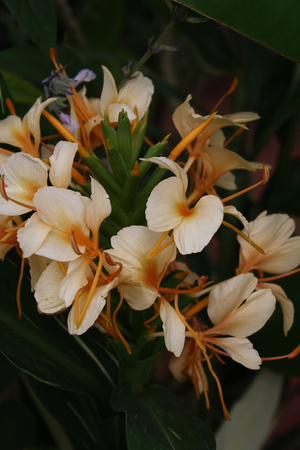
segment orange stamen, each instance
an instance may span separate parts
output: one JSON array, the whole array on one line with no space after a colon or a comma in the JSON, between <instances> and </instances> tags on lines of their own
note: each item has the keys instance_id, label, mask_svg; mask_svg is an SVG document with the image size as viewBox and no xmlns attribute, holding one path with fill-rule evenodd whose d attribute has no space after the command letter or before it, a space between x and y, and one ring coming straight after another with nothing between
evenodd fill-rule
<instances>
[{"instance_id":1,"label":"orange stamen","mask_svg":"<svg viewBox=\"0 0 300 450\"><path fill-rule=\"evenodd\" d=\"M289 358L287 359L291 359L297 356L300 352L300 343L291 353L286 355L274 357L270 357L260 358L264 361L279 360Z\"/></svg>"},{"instance_id":2,"label":"orange stamen","mask_svg":"<svg viewBox=\"0 0 300 450\"><path fill-rule=\"evenodd\" d=\"M149 146L150 147L154 146L154 145L145 135L144 140Z\"/></svg>"},{"instance_id":3,"label":"orange stamen","mask_svg":"<svg viewBox=\"0 0 300 450\"><path fill-rule=\"evenodd\" d=\"M292 271L279 275L278 275L272 277L264 278L259 278L258 281L260 283L265 282L274 281L278 279L285 278L283 277L289 276L296 273L300 271L300 268L299 268Z\"/></svg>"},{"instance_id":4,"label":"orange stamen","mask_svg":"<svg viewBox=\"0 0 300 450\"><path fill-rule=\"evenodd\" d=\"M169 234L170 230L164 232L155 245L152 249L148 254L145 259L148 260L152 259L152 258L158 254L165 248L173 242L173 237L170 238L172 239L165 244L160 247L161 244L167 236Z\"/></svg>"},{"instance_id":5,"label":"orange stamen","mask_svg":"<svg viewBox=\"0 0 300 450\"><path fill-rule=\"evenodd\" d=\"M206 353L206 350L204 346L199 339L197 335L190 325L187 322L181 313L180 313L178 305L178 294L175 294L174 301L175 311L176 309L177 314L180 319L185 325L186 327L191 333L198 345L201 350L203 350L204 353Z\"/></svg>"},{"instance_id":6,"label":"orange stamen","mask_svg":"<svg viewBox=\"0 0 300 450\"><path fill-rule=\"evenodd\" d=\"M7 98L5 101L8 109L10 111L11 115L16 115L16 112L13 104L11 100L12 99Z\"/></svg>"},{"instance_id":7,"label":"orange stamen","mask_svg":"<svg viewBox=\"0 0 300 450\"><path fill-rule=\"evenodd\" d=\"M116 321L116 317L117 313L122 305L123 301L123 293L121 289L119 288L117 288L120 295L120 300L118 305L113 314L113 316L112 318L115 330L117 333L120 339L123 343L125 346L128 353L129 354L131 354L131 349L129 345L122 335L119 329Z\"/></svg>"},{"instance_id":8,"label":"orange stamen","mask_svg":"<svg viewBox=\"0 0 300 450\"><path fill-rule=\"evenodd\" d=\"M22 315L21 302L21 286L24 272L25 260L22 256L21 270L20 268L20 275L18 283L17 291L16 295L17 301L18 314L19 318L20 319Z\"/></svg>"},{"instance_id":9,"label":"orange stamen","mask_svg":"<svg viewBox=\"0 0 300 450\"><path fill-rule=\"evenodd\" d=\"M264 255L265 255L265 253L263 249L252 241L248 236L229 223L223 220L222 223L224 225L227 227L232 229L233 230L246 241L251 245L259 252Z\"/></svg>"},{"instance_id":10,"label":"orange stamen","mask_svg":"<svg viewBox=\"0 0 300 450\"><path fill-rule=\"evenodd\" d=\"M168 157L169 159L174 160L178 157L187 146L206 128L213 119L215 117L216 113L212 113L206 120L200 124L184 137L177 145L172 151Z\"/></svg>"},{"instance_id":11,"label":"orange stamen","mask_svg":"<svg viewBox=\"0 0 300 450\"><path fill-rule=\"evenodd\" d=\"M226 148L228 145L233 139L244 131L244 129L240 127L230 138L228 138L224 144L224 148ZM247 122L243 123L245 125L246 123Z\"/></svg>"},{"instance_id":12,"label":"orange stamen","mask_svg":"<svg viewBox=\"0 0 300 450\"><path fill-rule=\"evenodd\" d=\"M98 317L97 321L107 332L113 339L119 339L119 336L111 325L111 324L107 322L106 317L101 313L100 312L100 317Z\"/></svg>"},{"instance_id":13,"label":"orange stamen","mask_svg":"<svg viewBox=\"0 0 300 450\"><path fill-rule=\"evenodd\" d=\"M210 404L207 389L205 381L203 374L203 373L200 366L196 360L196 365L198 372L199 375L202 383L204 395L205 397L206 407L209 411L210 408Z\"/></svg>"},{"instance_id":14,"label":"orange stamen","mask_svg":"<svg viewBox=\"0 0 300 450\"><path fill-rule=\"evenodd\" d=\"M265 184L269 179L269 170L266 165L263 165L263 179L259 182L237 193L223 199L221 200L223 204L224 203L237 197L257 187L262 184Z\"/></svg>"},{"instance_id":15,"label":"orange stamen","mask_svg":"<svg viewBox=\"0 0 300 450\"><path fill-rule=\"evenodd\" d=\"M222 97L217 103L211 112L211 115L214 112L227 96L231 94L235 89L237 85L238 81L238 78L235 76L231 85L229 89Z\"/></svg>"},{"instance_id":16,"label":"orange stamen","mask_svg":"<svg viewBox=\"0 0 300 450\"><path fill-rule=\"evenodd\" d=\"M200 301L196 304L191 307L184 315L185 319L188 320L200 311L205 308L208 304L209 296L207 296L207 297Z\"/></svg>"},{"instance_id":17,"label":"orange stamen","mask_svg":"<svg viewBox=\"0 0 300 450\"><path fill-rule=\"evenodd\" d=\"M55 52L55 48L53 47L51 47L50 50L50 58L53 63L55 66L58 71L60 68L57 63L56 60Z\"/></svg>"}]
</instances>

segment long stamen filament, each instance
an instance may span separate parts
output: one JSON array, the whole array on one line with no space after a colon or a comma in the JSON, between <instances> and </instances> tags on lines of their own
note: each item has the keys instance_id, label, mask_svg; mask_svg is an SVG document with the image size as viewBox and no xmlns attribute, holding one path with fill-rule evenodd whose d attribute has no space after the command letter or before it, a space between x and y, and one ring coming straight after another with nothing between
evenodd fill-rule
<instances>
[{"instance_id":1,"label":"long stamen filament","mask_svg":"<svg viewBox=\"0 0 300 450\"><path fill-rule=\"evenodd\" d=\"M199 339L197 335L192 328L188 323L180 312L178 304L178 294L175 294L174 301L175 311L176 309L177 314L180 319L184 324L188 330L192 333L193 337L196 341L201 350L203 350L204 353L206 353L206 350L204 346Z\"/></svg>"},{"instance_id":2,"label":"long stamen filament","mask_svg":"<svg viewBox=\"0 0 300 450\"><path fill-rule=\"evenodd\" d=\"M168 230L163 233L161 237L152 249L148 254L145 259L148 260L152 259L154 257L167 247L172 244L174 240L173 236L171 236L170 240L166 243L161 246L160 245L168 234L170 230Z\"/></svg>"},{"instance_id":3,"label":"long stamen filament","mask_svg":"<svg viewBox=\"0 0 300 450\"><path fill-rule=\"evenodd\" d=\"M222 97L217 103L211 112L212 113L214 112L227 96L231 94L235 89L237 85L238 81L238 78L235 76L231 85L229 89Z\"/></svg>"},{"instance_id":4,"label":"long stamen filament","mask_svg":"<svg viewBox=\"0 0 300 450\"><path fill-rule=\"evenodd\" d=\"M123 302L123 294L122 290L117 287L120 296L120 300L118 305L113 314L113 316L112 318L115 330L117 333L120 339L123 343L125 346L128 353L129 354L131 354L131 349L129 345L121 333L119 329L116 321L116 317L117 313L121 307Z\"/></svg>"},{"instance_id":5,"label":"long stamen filament","mask_svg":"<svg viewBox=\"0 0 300 450\"><path fill-rule=\"evenodd\" d=\"M191 307L184 315L185 319L188 320L196 314L203 309L208 305L209 297L210 296L207 296L196 304Z\"/></svg>"},{"instance_id":6,"label":"long stamen filament","mask_svg":"<svg viewBox=\"0 0 300 450\"><path fill-rule=\"evenodd\" d=\"M263 179L259 182L247 188L221 200L222 202L223 203L224 203L237 197L257 187L262 184L264 184L268 181L269 177L269 171L266 165L263 165Z\"/></svg>"},{"instance_id":7,"label":"long stamen filament","mask_svg":"<svg viewBox=\"0 0 300 450\"><path fill-rule=\"evenodd\" d=\"M224 225L227 227L232 229L233 230L246 241L250 244L260 253L264 255L265 255L265 253L263 249L252 241L250 238L241 231L229 223L223 220L222 223Z\"/></svg>"},{"instance_id":8,"label":"long stamen filament","mask_svg":"<svg viewBox=\"0 0 300 450\"><path fill-rule=\"evenodd\" d=\"M292 271L282 274L271 277L265 278L259 278L258 281L260 283L264 282L275 281L275 280L283 278L299 272L300 270L300 268L299 268Z\"/></svg>"},{"instance_id":9,"label":"long stamen filament","mask_svg":"<svg viewBox=\"0 0 300 450\"><path fill-rule=\"evenodd\" d=\"M227 420L231 420L230 417L230 416L226 407L224 400L222 389L220 382L215 372L213 371L211 363L209 358L207 354L205 353L204 352L204 356L206 360L208 367L212 375L215 379L217 384L220 400L222 405L222 410L223 408L224 415Z\"/></svg>"}]
</instances>

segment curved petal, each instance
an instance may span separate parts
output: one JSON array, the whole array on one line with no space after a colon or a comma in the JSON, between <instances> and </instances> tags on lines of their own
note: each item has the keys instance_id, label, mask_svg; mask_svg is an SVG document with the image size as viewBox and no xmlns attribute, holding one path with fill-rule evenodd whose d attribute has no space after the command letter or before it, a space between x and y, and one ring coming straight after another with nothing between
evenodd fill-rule
<instances>
[{"instance_id":1,"label":"curved petal","mask_svg":"<svg viewBox=\"0 0 300 450\"><path fill-rule=\"evenodd\" d=\"M215 326L238 308L246 298L250 296L257 284L257 280L252 273L239 275L218 284L213 288L209 295L209 301L207 309L208 316Z\"/></svg>"},{"instance_id":2,"label":"curved petal","mask_svg":"<svg viewBox=\"0 0 300 450\"><path fill-rule=\"evenodd\" d=\"M75 155L78 149L78 144L64 141L60 141L55 146L53 154L49 159L51 166L49 173L49 177L52 185L61 188L68 188L71 182L71 175L72 167Z\"/></svg>"},{"instance_id":3,"label":"curved petal","mask_svg":"<svg viewBox=\"0 0 300 450\"><path fill-rule=\"evenodd\" d=\"M189 214L183 217L181 222L174 230L174 240L179 251L182 255L201 252L205 246L209 243L213 236L221 225L223 218L223 205L219 198L213 195L206 195L199 200L195 207L189 210Z\"/></svg>"},{"instance_id":4,"label":"curved petal","mask_svg":"<svg viewBox=\"0 0 300 450\"><path fill-rule=\"evenodd\" d=\"M193 97L189 94L186 99L175 111L172 116L172 119L175 126L181 137L182 138L183 138L192 130L191 125L190 125L188 120L188 116L195 113L195 110L191 107L189 102L192 98Z\"/></svg>"},{"instance_id":5,"label":"curved petal","mask_svg":"<svg viewBox=\"0 0 300 450\"><path fill-rule=\"evenodd\" d=\"M65 233L58 230L52 228L43 241L39 247L35 252L38 255L44 256L47 258L63 262L72 261L75 259L80 258L78 254L74 252L70 243L70 236ZM78 246L79 251L83 253L86 247L79 245Z\"/></svg>"},{"instance_id":6,"label":"curved petal","mask_svg":"<svg viewBox=\"0 0 300 450\"><path fill-rule=\"evenodd\" d=\"M250 369L255 370L261 369L260 368L262 361L257 351L253 347L252 343L248 339L244 338L241 339L237 338L215 338L214 343L226 351L230 356L233 360L241 364Z\"/></svg>"},{"instance_id":7,"label":"curved petal","mask_svg":"<svg viewBox=\"0 0 300 450\"><path fill-rule=\"evenodd\" d=\"M132 281L132 282L123 283L120 284L120 288L121 288L125 299L131 308L135 310L140 311L150 308L153 304L156 299L159 295L159 294L153 286L152 288L154 292L152 294L149 289L145 289L141 283Z\"/></svg>"},{"instance_id":8,"label":"curved petal","mask_svg":"<svg viewBox=\"0 0 300 450\"><path fill-rule=\"evenodd\" d=\"M300 239L299 235L294 237L290 238L283 244L278 248L270 252L266 255L257 263L257 267L266 272L274 274L281 274L285 272L288 272L294 269L299 265L300 261Z\"/></svg>"},{"instance_id":9,"label":"curved petal","mask_svg":"<svg viewBox=\"0 0 300 450\"><path fill-rule=\"evenodd\" d=\"M116 123L118 122L119 114L123 109L127 114L127 116L130 122L134 120L136 118L136 114L133 111L127 104L123 103L112 103L108 106L107 111L108 115L111 123Z\"/></svg>"},{"instance_id":10,"label":"curved petal","mask_svg":"<svg viewBox=\"0 0 300 450\"><path fill-rule=\"evenodd\" d=\"M208 330L207 335L212 333L217 334L229 335L241 338L247 337L261 329L273 313L275 309L276 300L270 289L265 289L253 293L241 307L221 321L219 324L215 325L212 329Z\"/></svg>"},{"instance_id":11,"label":"curved petal","mask_svg":"<svg viewBox=\"0 0 300 450\"><path fill-rule=\"evenodd\" d=\"M215 185L227 190L233 190L237 189L237 186L235 182L235 175L231 172L226 172L217 179Z\"/></svg>"},{"instance_id":12,"label":"curved petal","mask_svg":"<svg viewBox=\"0 0 300 450\"><path fill-rule=\"evenodd\" d=\"M179 178L171 177L159 183L152 191L148 200L145 212L148 226L151 230L159 232L167 231L173 229L181 223L183 217L183 213L188 209L186 199L182 182Z\"/></svg>"},{"instance_id":13,"label":"curved petal","mask_svg":"<svg viewBox=\"0 0 300 450\"><path fill-rule=\"evenodd\" d=\"M239 219L240 221L244 226L245 231L249 238L250 238L250 235L249 224L247 220L234 206L230 205L224 207L224 213L232 215Z\"/></svg>"},{"instance_id":14,"label":"curved petal","mask_svg":"<svg viewBox=\"0 0 300 450\"><path fill-rule=\"evenodd\" d=\"M111 73L105 66L101 66L103 71L104 78L102 91L100 99L100 108L102 117L104 117L104 111L108 111L108 106L113 103L118 102L118 94L116 86L115 81Z\"/></svg>"},{"instance_id":15,"label":"curved petal","mask_svg":"<svg viewBox=\"0 0 300 450\"><path fill-rule=\"evenodd\" d=\"M39 147L41 135L40 130L40 118L43 111L47 105L57 100L52 97L41 103L41 97L39 97L34 104L27 113L23 120L27 120L28 126L30 132L34 138L35 146L35 152L37 156Z\"/></svg>"},{"instance_id":16,"label":"curved petal","mask_svg":"<svg viewBox=\"0 0 300 450\"><path fill-rule=\"evenodd\" d=\"M29 153L33 153L34 149L33 145L30 139L28 127L23 125L20 118L14 115L11 115L6 118L0 122L0 142L11 145L18 148L23 151Z\"/></svg>"},{"instance_id":17,"label":"curved petal","mask_svg":"<svg viewBox=\"0 0 300 450\"><path fill-rule=\"evenodd\" d=\"M25 214L31 211L33 209L21 206L14 202L9 200L8 201L3 198L1 194L0 196L0 214L5 216L9 216L20 215Z\"/></svg>"},{"instance_id":18,"label":"curved petal","mask_svg":"<svg viewBox=\"0 0 300 450\"><path fill-rule=\"evenodd\" d=\"M163 324L164 336L166 348L171 352L173 352L176 357L179 357L181 354L184 346L185 338L185 326L178 316L174 308L164 299L162 299L160 307L160 314Z\"/></svg>"},{"instance_id":19,"label":"curved petal","mask_svg":"<svg viewBox=\"0 0 300 450\"><path fill-rule=\"evenodd\" d=\"M42 221L37 213L34 213L27 221L24 227L18 230L17 235L18 240L21 248L23 252L23 257L27 258L36 253L52 229L52 227L46 224Z\"/></svg>"},{"instance_id":20,"label":"curved petal","mask_svg":"<svg viewBox=\"0 0 300 450\"><path fill-rule=\"evenodd\" d=\"M44 313L49 314L53 314L65 309L66 306L64 301L59 297L59 290L60 284L64 278L64 274L61 269L59 265L56 261L52 261L43 272L35 286L35 293L34 295L38 305L39 310Z\"/></svg>"},{"instance_id":21,"label":"curved petal","mask_svg":"<svg viewBox=\"0 0 300 450\"><path fill-rule=\"evenodd\" d=\"M143 158L140 158L141 160L154 163L160 165L158 166L164 169L167 169L174 173L175 176L179 178L182 182L184 194L186 192L188 184L188 178L186 173L176 162L164 157L152 157L147 159Z\"/></svg>"},{"instance_id":22,"label":"curved petal","mask_svg":"<svg viewBox=\"0 0 300 450\"><path fill-rule=\"evenodd\" d=\"M102 185L99 182L92 178L91 181L91 202L89 202L86 208L86 222L88 226L93 233L94 234L98 233L101 223L110 215L111 211L111 206L110 202L109 197Z\"/></svg>"},{"instance_id":23,"label":"curved petal","mask_svg":"<svg viewBox=\"0 0 300 450\"><path fill-rule=\"evenodd\" d=\"M144 76L141 72L136 72L132 79L128 80L120 90L118 97L118 102L127 104L133 112L136 106L138 113L138 120L140 120L144 115L150 104L154 91L154 87L152 81L148 78Z\"/></svg>"},{"instance_id":24,"label":"curved petal","mask_svg":"<svg viewBox=\"0 0 300 450\"><path fill-rule=\"evenodd\" d=\"M260 283L257 285L257 289L270 289L278 302L279 302L282 309L283 319L284 335L285 333L285 337L292 326L294 321L294 306L292 302L286 295L283 289L278 285L270 283Z\"/></svg>"},{"instance_id":25,"label":"curved petal","mask_svg":"<svg viewBox=\"0 0 300 450\"><path fill-rule=\"evenodd\" d=\"M33 254L29 259L30 268L31 284L31 291L33 292L35 289L36 284L42 274L46 268L47 266L47 258Z\"/></svg>"},{"instance_id":26,"label":"curved petal","mask_svg":"<svg viewBox=\"0 0 300 450\"><path fill-rule=\"evenodd\" d=\"M80 257L75 260L70 262L68 266L67 274L62 281L60 286L59 293L59 297L64 300L66 307L68 307L71 305L78 290L87 285L88 281L86 274L86 270L89 263L88 258Z\"/></svg>"}]
</instances>

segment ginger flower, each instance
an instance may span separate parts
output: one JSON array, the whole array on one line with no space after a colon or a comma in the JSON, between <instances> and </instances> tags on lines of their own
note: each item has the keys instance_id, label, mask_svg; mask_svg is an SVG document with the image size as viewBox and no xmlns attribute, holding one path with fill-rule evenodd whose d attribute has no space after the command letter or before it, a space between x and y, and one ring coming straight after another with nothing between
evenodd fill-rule
<instances>
[{"instance_id":1,"label":"ginger flower","mask_svg":"<svg viewBox=\"0 0 300 450\"><path fill-rule=\"evenodd\" d=\"M146 260L147 255L161 236L161 233L157 233L144 226L133 226L120 230L111 240L112 249L105 251L115 263L121 263L123 267L118 277L119 281L119 288L123 291L124 297L130 307L136 310L143 310L149 308L160 294L158 288L168 266L176 257L176 248L173 242L160 253L150 260ZM103 263L109 273L115 272L116 268L106 262ZM163 244L170 242L171 238L167 236L164 240Z\"/></svg>"},{"instance_id":2,"label":"ginger flower","mask_svg":"<svg viewBox=\"0 0 300 450\"><path fill-rule=\"evenodd\" d=\"M110 290L114 288L118 281L117 277L109 282L97 285L90 296L92 283L94 279L94 275L89 264L90 260L83 257L62 266L57 261L52 261L43 272L35 286L35 296L39 311L46 314L55 314L72 305L68 317L68 329L70 334L75 334L80 335L87 331L95 322L98 318L106 303L106 298ZM83 311L84 313L82 319L79 324L78 320ZM88 305L85 304L89 295L90 297Z\"/></svg>"},{"instance_id":3,"label":"ginger flower","mask_svg":"<svg viewBox=\"0 0 300 450\"><path fill-rule=\"evenodd\" d=\"M249 229L251 237L264 251L265 254L261 254L257 251L245 241L237 237L240 245L240 253L239 266L237 270L238 274L246 273L250 271L257 270L259 274L259 278L257 288L261 289L270 288L281 306L284 320L284 331L286 335L293 323L294 307L281 287L275 284L266 282L286 276L298 266L300 262L300 236L291 237L295 229L295 221L285 214L278 214L268 215L266 210L253 221L249 223ZM264 279L263 272L268 272L277 276Z\"/></svg>"},{"instance_id":4,"label":"ginger flower","mask_svg":"<svg viewBox=\"0 0 300 450\"><path fill-rule=\"evenodd\" d=\"M97 256L99 228L102 222L111 213L111 205L107 194L104 189L96 180L92 179L91 182L92 194L91 199L82 196L77 192L61 188L47 186L38 190L34 197L33 202L37 212L32 215L27 221L24 227L18 231L18 239L25 258L35 254L43 256L58 261L71 261L77 258L83 253L91 254L95 257ZM92 240L90 237L90 232L92 232Z\"/></svg>"},{"instance_id":5,"label":"ginger flower","mask_svg":"<svg viewBox=\"0 0 300 450\"><path fill-rule=\"evenodd\" d=\"M188 177L184 170L175 162L163 157L153 157L146 160L157 164L162 168L170 169L176 175L160 182L152 191L149 197L146 208L146 216L148 227L154 231L166 233L172 229L175 244L182 255L201 252L206 245L207 245L222 223L224 213L232 214L239 218L246 227L247 221L233 206L225 207L219 198L214 195L206 195L200 198L193 208L189 208L188 200L186 197L186 193L188 185Z\"/></svg>"},{"instance_id":6,"label":"ginger flower","mask_svg":"<svg viewBox=\"0 0 300 450\"><path fill-rule=\"evenodd\" d=\"M41 103L41 98L38 98L34 105L30 109L22 120L16 115L11 115L0 122L0 142L11 145L18 148L22 151L29 154L34 157L39 157L40 133L40 117L45 107L56 100L55 98L51 98ZM30 139L32 135L34 142Z\"/></svg>"},{"instance_id":7,"label":"ginger flower","mask_svg":"<svg viewBox=\"0 0 300 450\"><path fill-rule=\"evenodd\" d=\"M142 72L136 72L131 79L130 78L118 92L114 79L110 71L104 66L102 66L104 77L103 87L100 99L100 113L104 118L104 111L108 114L110 122L118 122L118 115L123 109L127 114L130 121L131 121L137 118L139 120L143 117L150 104L154 90L153 82L148 78L143 76Z\"/></svg>"}]
</instances>

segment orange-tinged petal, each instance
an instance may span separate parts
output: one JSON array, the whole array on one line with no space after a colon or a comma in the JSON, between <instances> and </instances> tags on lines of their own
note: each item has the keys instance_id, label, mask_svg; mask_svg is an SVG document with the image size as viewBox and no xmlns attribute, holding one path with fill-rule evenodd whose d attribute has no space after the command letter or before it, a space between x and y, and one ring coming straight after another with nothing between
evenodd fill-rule
<instances>
[{"instance_id":1,"label":"orange-tinged petal","mask_svg":"<svg viewBox=\"0 0 300 450\"><path fill-rule=\"evenodd\" d=\"M175 310L165 299L161 299L160 314L163 324L164 336L166 347L169 351L173 352L175 356L179 357L181 354L184 346L185 338L185 325L180 319Z\"/></svg>"}]
</instances>

